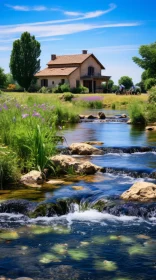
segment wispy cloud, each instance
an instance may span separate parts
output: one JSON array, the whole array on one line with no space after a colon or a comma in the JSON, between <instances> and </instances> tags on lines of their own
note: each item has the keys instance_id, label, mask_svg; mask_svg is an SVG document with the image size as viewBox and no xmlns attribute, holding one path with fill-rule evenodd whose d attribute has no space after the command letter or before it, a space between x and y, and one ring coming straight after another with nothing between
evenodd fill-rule
<instances>
[{"instance_id":1,"label":"wispy cloud","mask_svg":"<svg viewBox=\"0 0 156 280\"><path fill-rule=\"evenodd\" d=\"M64 11L63 13L68 16L80 16L84 19L95 18L103 15L110 12L116 8L117 6L114 4L110 4L109 7L109 9L105 10L99 10L85 13L72 11Z\"/></svg>"},{"instance_id":2,"label":"wispy cloud","mask_svg":"<svg viewBox=\"0 0 156 280\"><path fill-rule=\"evenodd\" d=\"M12 35L14 37L19 35L23 32L27 31L31 33L32 33L38 37L47 37L65 35L85 31L96 29L112 28L125 27L132 27L140 25L140 22L118 23L109 23L101 25L89 24L82 23L74 24L75 23L68 24L64 24L54 25L50 24L44 25L44 21L42 25L36 25L35 23L30 25L28 24L22 25L2 26L2 28L0 28L0 36Z\"/></svg>"},{"instance_id":3,"label":"wispy cloud","mask_svg":"<svg viewBox=\"0 0 156 280\"><path fill-rule=\"evenodd\" d=\"M25 11L23 12L32 11L43 11L47 10L47 7L43 6L23 6L17 5L13 6L13 5L6 4L5 6L9 7L9 8L14 10L17 11Z\"/></svg>"}]
</instances>

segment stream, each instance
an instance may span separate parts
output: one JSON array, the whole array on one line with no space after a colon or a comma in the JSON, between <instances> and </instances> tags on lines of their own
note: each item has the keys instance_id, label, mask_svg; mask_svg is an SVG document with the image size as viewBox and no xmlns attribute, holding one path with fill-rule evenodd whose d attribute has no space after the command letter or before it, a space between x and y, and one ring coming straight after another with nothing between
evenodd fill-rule
<instances>
[{"instance_id":1,"label":"stream","mask_svg":"<svg viewBox=\"0 0 156 280\"><path fill-rule=\"evenodd\" d=\"M105 172L86 176L72 177L54 189L30 191L24 192L20 190L21 196L13 192L9 193L11 199L3 203L3 193L0 202L0 279L16 279L20 277L28 277L35 280L51 279L60 280L96 280L154 280L156 276L156 202L149 202L143 203L122 201L119 196L136 182L141 181L156 183L155 175L156 169L156 132L146 131L144 127L128 125L117 117L125 111L103 110L110 119L108 122L90 121L67 126L62 132L66 140L64 144L66 149L70 143L88 141L103 141L103 145L97 147L103 150L105 154L98 156L77 156L105 168ZM97 109L85 113L97 114ZM111 119L113 115L117 116Z\"/></svg>"}]
</instances>

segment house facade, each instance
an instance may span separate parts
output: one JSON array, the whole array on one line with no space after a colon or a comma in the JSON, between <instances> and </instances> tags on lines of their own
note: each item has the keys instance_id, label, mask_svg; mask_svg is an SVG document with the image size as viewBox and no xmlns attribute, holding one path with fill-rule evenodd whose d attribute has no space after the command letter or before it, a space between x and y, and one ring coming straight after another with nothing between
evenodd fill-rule
<instances>
[{"instance_id":1,"label":"house facade","mask_svg":"<svg viewBox=\"0 0 156 280\"><path fill-rule=\"evenodd\" d=\"M82 54L70 55L63 55L61 56L51 55L51 60L47 64L48 67L40 71L34 76L38 78L37 82L38 86L42 87L43 86L51 88L55 87L60 84L68 83L71 89L79 86L80 84L88 88L90 92L97 93L102 91L101 82L108 82L111 76L104 76L100 73L105 68L96 57L92 54L88 54L86 50L82 50Z\"/></svg>"}]
</instances>

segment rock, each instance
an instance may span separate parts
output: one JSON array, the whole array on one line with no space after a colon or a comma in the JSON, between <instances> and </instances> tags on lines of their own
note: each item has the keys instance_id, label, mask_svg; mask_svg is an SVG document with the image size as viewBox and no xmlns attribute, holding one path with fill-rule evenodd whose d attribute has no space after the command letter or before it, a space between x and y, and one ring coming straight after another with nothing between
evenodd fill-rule
<instances>
[{"instance_id":1,"label":"rock","mask_svg":"<svg viewBox=\"0 0 156 280\"><path fill-rule=\"evenodd\" d=\"M103 145L104 143L105 142L97 141L84 141L86 142L81 142L83 143L91 145L98 145L96 146L100 145Z\"/></svg>"},{"instance_id":2,"label":"rock","mask_svg":"<svg viewBox=\"0 0 156 280\"><path fill-rule=\"evenodd\" d=\"M127 118L127 115L125 114L123 114L119 117L122 118Z\"/></svg>"},{"instance_id":3,"label":"rock","mask_svg":"<svg viewBox=\"0 0 156 280\"><path fill-rule=\"evenodd\" d=\"M147 126L145 129L149 131L156 131L156 126Z\"/></svg>"},{"instance_id":4,"label":"rock","mask_svg":"<svg viewBox=\"0 0 156 280\"><path fill-rule=\"evenodd\" d=\"M85 117L85 115L79 115L80 120L81 119L84 119Z\"/></svg>"},{"instance_id":5,"label":"rock","mask_svg":"<svg viewBox=\"0 0 156 280\"><path fill-rule=\"evenodd\" d=\"M48 181L47 180L46 184L56 185L60 185L64 183L64 181L62 180L53 179Z\"/></svg>"},{"instance_id":6,"label":"rock","mask_svg":"<svg viewBox=\"0 0 156 280\"><path fill-rule=\"evenodd\" d=\"M93 174L97 172L98 171L103 171L103 168L102 168L91 163L87 161L83 162L78 160L79 159L75 159L70 156L64 155L58 155L50 158L58 170L59 168L60 173L62 174L66 174L72 172L70 173L83 174Z\"/></svg>"},{"instance_id":7,"label":"rock","mask_svg":"<svg viewBox=\"0 0 156 280\"><path fill-rule=\"evenodd\" d=\"M130 118L127 122L127 124L132 124L132 122Z\"/></svg>"},{"instance_id":8,"label":"rock","mask_svg":"<svg viewBox=\"0 0 156 280\"><path fill-rule=\"evenodd\" d=\"M82 186L72 186L72 189L77 190L84 190L84 187Z\"/></svg>"},{"instance_id":9,"label":"rock","mask_svg":"<svg viewBox=\"0 0 156 280\"><path fill-rule=\"evenodd\" d=\"M84 143L74 143L70 145L69 149L70 149L72 154L85 155L93 155L91 154L98 155L102 155L103 153L102 151L96 148L91 146L91 145Z\"/></svg>"},{"instance_id":10,"label":"rock","mask_svg":"<svg viewBox=\"0 0 156 280\"><path fill-rule=\"evenodd\" d=\"M90 115L85 116L85 118L90 119L96 119L96 117L90 114Z\"/></svg>"},{"instance_id":11,"label":"rock","mask_svg":"<svg viewBox=\"0 0 156 280\"><path fill-rule=\"evenodd\" d=\"M98 118L101 119L105 119L106 117L104 113L105 112L99 112L98 114Z\"/></svg>"},{"instance_id":12,"label":"rock","mask_svg":"<svg viewBox=\"0 0 156 280\"><path fill-rule=\"evenodd\" d=\"M22 176L21 177L20 182L25 185L29 186L33 186L33 183L35 187L37 185L43 184L44 180L40 171L33 170L28 173Z\"/></svg>"},{"instance_id":13,"label":"rock","mask_svg":"<svg viewBox=\"0 0 156 280\"><path fill-rule=\"evenodd\" d=\"M127 200L132 200L139 201L143 202L152 200L156 200L156 184L155 184L148 182L136 182L130 189L124 192L121 196L122 199Z\"/></svg>"},{"instance_id":14,"label":"rock","mask_svg":"<svg viewBox=\"0 0 156 280\"><path fill-rule=\"evenodd\" d=\"M0 204L0 213L11 213L20 214L18 213L26 215L29 211L33 210L35 206L35 203L31 202L27 201L29 200L19 199L10 199L12 200L8 200Z\"/></svg>"}]
</instances>

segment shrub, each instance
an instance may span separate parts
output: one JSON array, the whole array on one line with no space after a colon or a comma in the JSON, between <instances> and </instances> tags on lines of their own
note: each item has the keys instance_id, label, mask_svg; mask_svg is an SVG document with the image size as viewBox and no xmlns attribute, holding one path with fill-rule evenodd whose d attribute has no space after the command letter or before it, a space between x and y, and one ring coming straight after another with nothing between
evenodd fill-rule
<instances>
[{"instance_id":1,"label":"shrub","mask_svg":"<svg viewBox=\"0 0 156 280\"><path fill-rule=\"evenodd\" d=\"M63 92L69 92L70 90L69 84L63 83L65 84L60 85L61 92L65 93Z\"/></svg>"},{"instance_id":2,"label":"shrub","mask_svg":"<svg viewBox=\"0 0 156 280\"><path fill-rule=\"evenodd\" d=\"M11 183L15 183L19 178L19 172L18 168L17 157L15 153L11 151L6 150L4 147L0 147L0 188L2 189L4 185Z\"/></svg>"},{"instance_id":3,"label":"shrub","mask_svg":"<svg viewBox=\"0 0 156 280\"><path fill-rule=\"evenodd\" d=\"M67 92L65 93L61 96L61 100L62 99L65 101L71 101L74 97L74 96L71 92Z\"/></svg>"},{"instance_id":4,"label":"shrub","mask_svg":"<svg viewBox=\"0 0 156 280\"><path fill-rule=\"evenodd\" d=\"M48 92L48 88L43 86L43 87L40 88L38 92L41 93L47 93Z\"/></svg>"},{"instance_id":5,"label":"shrub","mask_svg":"<svg viewBox=\"0 0 156 280\"><path fill-rule=\"evenodd\" d=\"M149 96L148 101L151 103L155 103L156 105L156 87L152 87L154 88L151 88L149 92Z\"/></svg>"},{"instance_id":6,"label":"shrub","mask_svg":"<svg viewBox=\"0 0 156 280\"><path fill-rule=\"evenodd\" d=\"M145 110L144 105L140 102L139 102L136 100L135 100L131 103L130 104L128 108L130 118L133 124L139 124L137 123L144 124L146 123Z\"/></svg>"},{"instance_id":7,"label":"shrub","mask_svg":"<svg viewBox=\"0 0 156 280\"><path fill-rule=\"evenodd\" d=\"M9 90L15 90L16 89L16 85L14 84L9 84L7 88Z\"/></svg>"},{"instance_id":8,"label":"shrub","mask_svg":"<svg viewBox=\"0 0 156 280\"><path fill-rule=\"evenodd\" d=\"M149 78L144 81L145 89L148 90L154 86L156 85L156 79L154 78Z\"/></svg>"},{"instance_id":9,"label":"shrub","mask_svg":"<svg viewBox=\"0 0 156 280\"><path fill-rule=\"evenodd\" d=\"M146 117L148 122L154 122L152 123L156 122L156 107L154 103L150 103L152 104L148 104L147 108Z\"/></svg>"},{"instance_id":10,"label":"shrub","mask_svg":"<svg viewBox=\"0 0 156 280\"><path fill-rule=\"evenodd\" d=\"M116 103L112 103L111 107L114 111L116 108Z\"/></svg>"},{"instance_id":11,"label":"shrub","mask_svg":"<svg viewBox=\"0 0 156 280\"><path fill-rule=\"evenodd\" d=\"M62 91L60 85L55 87L53 89L52 87L52 92L55 93L62 93Z\"/></svg>"}]
</instances>

